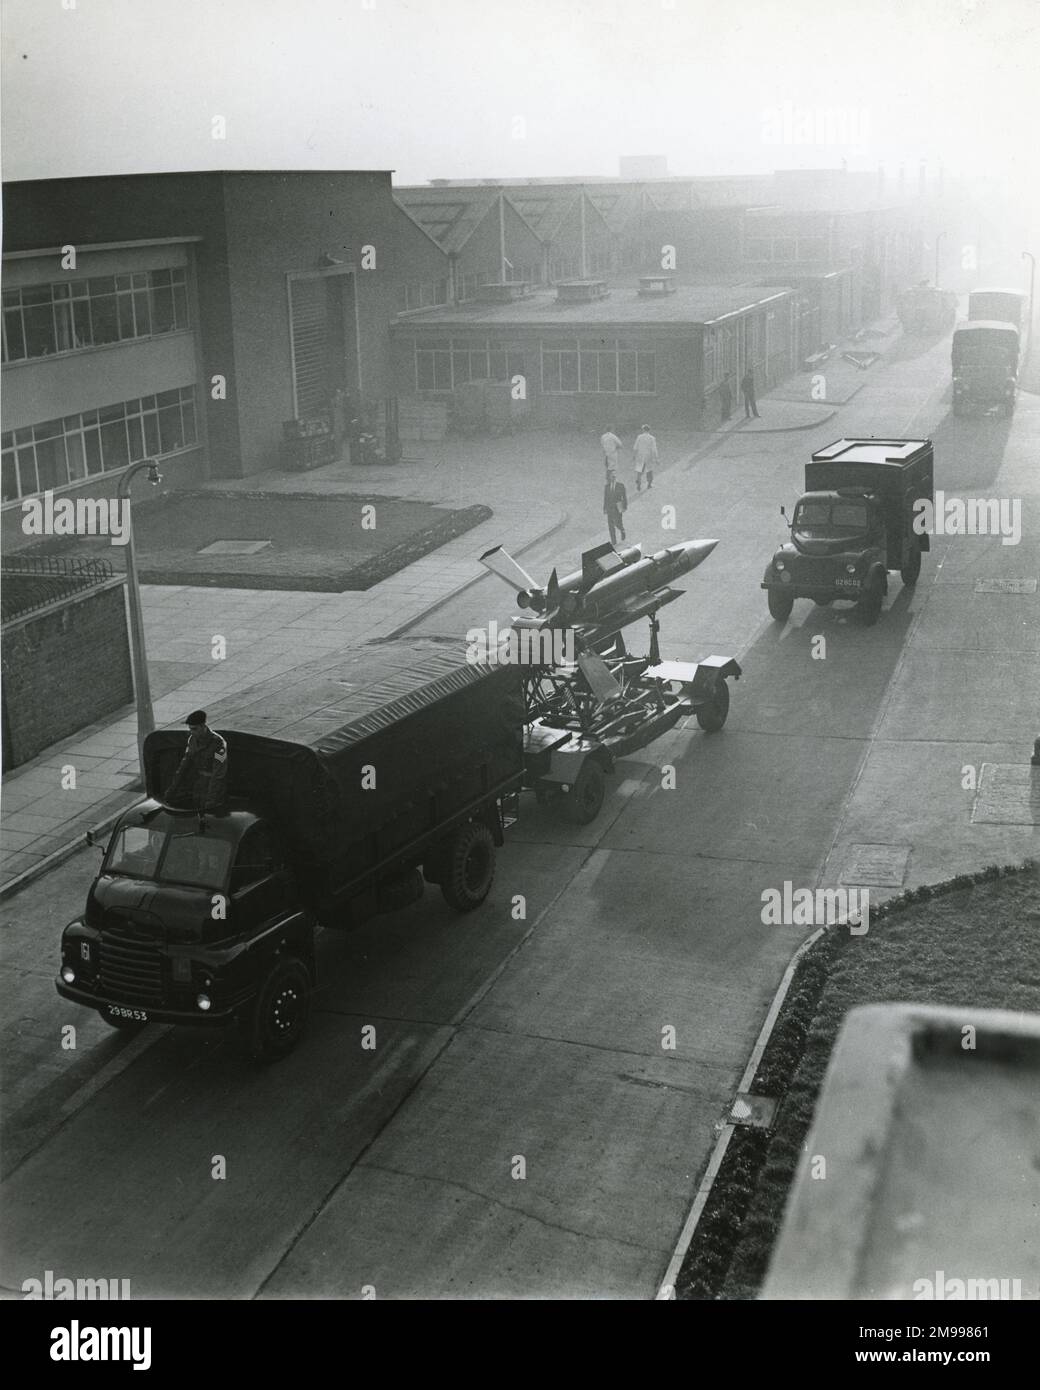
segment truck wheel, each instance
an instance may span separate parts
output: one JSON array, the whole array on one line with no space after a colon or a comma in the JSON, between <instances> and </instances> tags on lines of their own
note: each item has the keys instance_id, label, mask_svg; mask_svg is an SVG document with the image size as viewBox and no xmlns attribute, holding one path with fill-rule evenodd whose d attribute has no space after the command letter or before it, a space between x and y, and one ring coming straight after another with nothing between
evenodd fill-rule
<instances>
[{"instance_id":1,"label":"truck wheel","mask_svg":"<svg viewBox=\"0 0 1040 1390\"><path fill-rule=\"evenodd\" d=\"M239 1043L248 1058L256 1062L270 1062L286 1056L303 1037L309 1014L311 981L306 967L300 959L291 956L277 963L263 982L251 1009L239 1024Z\"/></svg>"},{"instance_id":2,"label":"truck wheel","mask_svg":"<svg viewBox=\"0 0 1040 1390\"><path fill-rule=\"evenodd\" d=\"M695 712L698 724L705 732L718 732L724 725L729 712L730 696L728 682L724 679L718 679L710 702L698 708Z\"/></svg>"},{"instance_id":3,"label":"truck wheel","mask_svg":"<svg viewBox=\"0 0 1040 1390\"><path fill-rule=\"evenodd\" d=\"M866 626L872 626L877 622L883 607L883 585L875 579L870 585L856 606L856 611L862 624Z\"/></svg>"},{"instance_id":4,"label":"truck wheel","mask_svg":"<svg viewBox=\"0 0 1040 1390\"><path fill-rule=\"evenodd\" d=\"M922 554L919 539L914 535L910 540L910 551L907 561L902 567L900 572L903 583L908 587L916 584L920 574L922 559Z\"/></svg>"},{"instance_id":5,"label":"truck wheel","mask_svg":"<svg viewBox=\"0 0 1040 1390\"><path fill-rule=\"evenodd\" d=\"M782 623L788 620L793 609L794 597L779 590L770 588L767 592L767 599L770 616L776 621Z\"/></svg>"},{"instance_id":6,"label":"truck wheel","mask_svg":"<svg viewBox=\"0 0 1040 1390\"><path fill-rule=\"evenodd\" d=\"M486 899L492 885L495 865L493 835L483 822L471 821L460 827L451 839L444 855L441 891L448 904L459 912L473 911Z\"/></svg>"},{"instance_id":7,"label":"truck wheel","mask_svg":"<svg viewBox=\"0 0 1040 1390\"><path fill-rule=\"evenodd\" d=\"M571 786L564 800L563 807L565 816L571 823L582 825L590 823L596 818L602 807L605 795L605 778L602 766L593 758L589 756L584 762L576 780Z\"/></svg>"}]
</instances>

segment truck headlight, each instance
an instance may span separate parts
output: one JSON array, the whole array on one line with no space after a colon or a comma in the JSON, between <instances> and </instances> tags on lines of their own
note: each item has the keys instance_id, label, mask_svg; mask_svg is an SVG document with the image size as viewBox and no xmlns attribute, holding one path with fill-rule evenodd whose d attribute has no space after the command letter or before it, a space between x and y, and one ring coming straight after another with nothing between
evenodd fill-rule
<instances>
[{"instance_id":1,"label":"truck headlight","mask_svg":"<svg viewBox=\"0 0 1040 1390\"><path fill-rule=\"evenodd\" d=\"M208 995L201 993L197 996L196 1003L201 1011L208 1011L211 1007L211 1000Z\"/></svg>"},{"instance_id":2,"label":"truck headlight","mask_svg":"<svg viewBox=\"0 0 1040 1390\"><path fill-rule=\"evenodd\" d=\"M849 575L856 573L856 566L853 562L846 565L846 571Z\"/></svg>"},{"instance_id":3,"label":"truck headlight","mask_svg":"<svg viewBox=\"0 0 1040 1390\"><path fill-rule=\"evenodd\" d=\"M774 566L777 571L783 571L785 568L785 563L782 559L778 558L774 560Z\"/></svg>"},{"instance_id":4,"label":"truck headlight","mask_svg":"<svg viewBox=\"0 0 1040 1390\"><path fill-rule=\"evenodd\" d=\"M65 983L70 984L74 982L76 977L75 972L71 966L66 965L61 968L61 978Z\"/></svg>"}]
</instances>

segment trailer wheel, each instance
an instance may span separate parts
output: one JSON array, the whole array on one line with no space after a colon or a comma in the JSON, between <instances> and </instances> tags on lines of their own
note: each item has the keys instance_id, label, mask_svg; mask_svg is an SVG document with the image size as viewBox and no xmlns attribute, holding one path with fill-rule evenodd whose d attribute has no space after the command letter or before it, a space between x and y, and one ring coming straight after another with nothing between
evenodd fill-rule
<instances>
[{"instance_id":1,"label":"trailer wheel","mask_svg":"<svg viewBox=\"0 0 1040 1390\"><path fill-rule=\"evenodd\" d=\"M857 615L864 626L872 626L877 622L882 610L884 595L883 584L876 578L870 584L857 604L856 609Z\"/></svg>"},{"instance_id":2,"label":"trailer wheel","mask_svg":"<svg viewBox=\"0 0 1040 1390\"><path fill-rule=\"evenodd\" d=\"M770 616L776 621L782 623L788 620L793 609L794 600L792 596L776 589L770 588L767 592L767 599Z\"/></svg>"},{"instance_id":3,"label":"trailer wheel","mask_svg":"<svg viewBox=\"0 0 1040 1390\"><path fill-rule=\"evenodd\" d=\"M725 723L729 712L730 696L728 682L720 677L716 682L712 698L708 703L697 708L695 712L698 723L703 731L711 733L721 730Z\"/></svg>"},{"instance_id":4,"label":"trailer wheel","mask_svg":"<svg viewBox=\"0 0 1040 1390\"><path fill-rule=\"evenodd\" d=\"M571 823L583 825L590 823L596 818L602 807L605 795L605 778L602 766L593 757L587 757L583 763L577 778L566 795L563 805L564 814Z\"/></svg>"},{"instance_id":5,"label":"trailer wheel","mask_svg":"<svg viewBox=\"0 0 1040 1390\"><path fill-rule=\"evenodd\" d=\"M484 901L491 888L495 869L494 839L490 830L483 822L473 821L465 824L456 831L446 847L443 862L442 894L449 905L460 912L472 911Z\"/></svg>"},{"instance_id":6,"label":"trailer wheel","mask_svg":"<svg viewBox=\"0 0 1040 1390\"><path fill-rule=\"evenodd\" d=\"M311 982L309 973L303 961L295 957L287 957L278 962L265 979L249 1012L239 1023L239 1045L248 1058L256 1062L270 1062L286 1056L300 1041L305 1031L309 1014Z\"/></svg>"},{"instance_id":7,"label":"trailer wheel","mask_svg":"<svg viewBox=\"0 0 1040 1390\"><path fill-rule=\"evenodd\" d=\"M903 583L909 587L915 585L921 572L922 555L919 538L915 535L910 538L910 552L906 563L902 567L900 572Z\"/></svg>"}]
</instances>

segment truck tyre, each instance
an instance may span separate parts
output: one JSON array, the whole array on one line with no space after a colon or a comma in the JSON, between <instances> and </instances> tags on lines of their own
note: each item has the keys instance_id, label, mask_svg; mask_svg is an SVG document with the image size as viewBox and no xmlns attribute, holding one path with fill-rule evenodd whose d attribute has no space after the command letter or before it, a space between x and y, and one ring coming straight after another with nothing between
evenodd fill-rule
<instances>
[{"instance_id":1,"label":"truck tyre","mask_svg":"<svg viewBox=\"0 0 1040 1390\"><path fill-rule=\"evenodd\" d=\"M495 869L494 839L490 830L483 822L471 821L460 827L451 838L444 853L441 891L448 904L459 912L473 911L484 901L491 888Z\"/></svg>"},{"instance_id":2,"label":"truck tyre","mask_svg":"<svg viewBox=\"0 0 1040 1390\"><path fill-rule=\"evenodd\" d=\"M720 678L716 682L711 701L697 708L695 712L698 724L706 732L718 732L724 725L729 712L730 696L728 681Z\"/></svg>"},{"instance_id":3,"label":"truck tyre","mask_svg":"<svg viewBox=\"0 0 1040 1390\"><path fill-rule=\"evenodd\" d=\"M884 596L883 585L879 579L875 578L870 583L857 605L856 610L860 620L864 626L871 626L876 624L882 610Z\"/></svg>"},{"instance_id":4,"label":"truck tyre","mask_svg":"<svg viewBox=\"0 0 1040 1390\"><path fill-rule=\"evenodd\" d=\"M564 814L570 823L582 825L590 823L597 817L602 807L605 795L605 778L602 766L592 757L587 757L583 763L577 778L568 791L563 804Z\"/></svg>"},{"instance_id":5,"label":"truck tyre","mask_svg":"<svg viewBox=\"0 0 1040 1390\"><path fill-rule=\"evenodd\" d=\"M793 609L794 600L792 596L776 589L770 588L767 592L768 607L770 615L775 621L783 623L788 620Z\"/></svg>"},{"instance_id":6,"label":"truck tyre","mask_svg":"<svg viewBox=\"0 0 1040 1390\"><path fill-rule=\"evenodd\" d=\"M300 1041L305 1031L309 1014L311 983L309 972L303 961L295 957L287 957L277 963L264 980L248 1013L239 1023L239 1045L249 1059L259 1063L270 1062L286 1056Z\"/></svg>"},{"instance_id":7,"label":"truck tyre","mask_svg":"<svg viewBox=\"0 0 1040 1390\"><path fill-rule=\"evenodd\" d=\"M915 535L909 539L909 550L906 562L902 567L900 572L903 583L909 587L915 585L920 575L922 555L919 538Z\"/></svg>"}]
</instances>

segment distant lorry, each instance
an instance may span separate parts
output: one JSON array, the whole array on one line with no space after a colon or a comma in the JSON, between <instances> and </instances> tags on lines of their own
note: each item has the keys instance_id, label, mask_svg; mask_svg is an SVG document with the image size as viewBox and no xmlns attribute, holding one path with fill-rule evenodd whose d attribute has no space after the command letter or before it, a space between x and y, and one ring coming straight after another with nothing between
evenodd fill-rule
<instances>
[{"instance_id":1,"label":"distant lorry","mask_svg":"<svg viewBox=\"0 0 1040 1390\"><path fill-rule=\"evenodd\" d=\"M994 407L1009 415L1014 411L1020 350L1020 334L1012 322L980 319L960 324L954 332L951 353L952 375L952 409L955 416L963 415L974 409L988 410Z\"/></svg>"},{"instance_id":2,"label":"distant lorry","mask_svg":"<svg viewBox=\"0 0 1040 1390\"><path fill-rule=\"evenodd\" d=\"M957 296L955 292L944 290L925 284L908 288L901 293L897 301L897 312L904 331L909 334L945 333L954 325L957 307Z\"/></svg>"},{"instance_id":3,"label":"distant lorry","mask_svg":"<svg viewBox=\"0 0 1040 1390\"><path fill-rule=\"evenodd\" d=\"M1023 348L1029 327L1028 320L1028 296L1027 292L1011 289L980 288L970 292L968 299L968 320L1010 323L1018 332Z\"/></svg>"},{"instance_id":4,"label":"distant lorry","mask_svg":"<svg viewBox=\"0 0 1040 1390\"><path fill-rule=\"evenodd\" d=\"M248 1056L267 1061L288 1053L304 1032L315 973L315 927L346 927L419 898L425 881L439 885L447 902L462 913L478 907L490 890L508 808L523 781L523 694L518 666L466 663L456 648L422 639L368 645L351 654L307 665L225 701L210 716L229 746L227 805L211 811L167 804L163 798L184 751L186 731L158 730L145 739L146 798L119 817L81 916L63 931L57 990L63 997L94 1009L113 1027L133 1030L153 1021L214 1026L236 1023Z\"/></svg>"},{"instance_id":5,"label":"distant lorry","mask_svg":"<svg viewBox=\"0 0 1040 1390\"><path fill-rule=\"evenodd\" d=\"M922 552L930 549L930 537L914 530L915 504L922 500L933 501L933 448L930 439L842 439L814 453L805 467L805 491L788 523L792 538L775 552L760 586L767 591L769 614L777 622L786 622L798 597L826 606L835 601L854 602L859 618L869 626L878 620L888 586L888 571L898 569L905 585L915 585L920 572Z\"/></svg>"}]
</instances>

